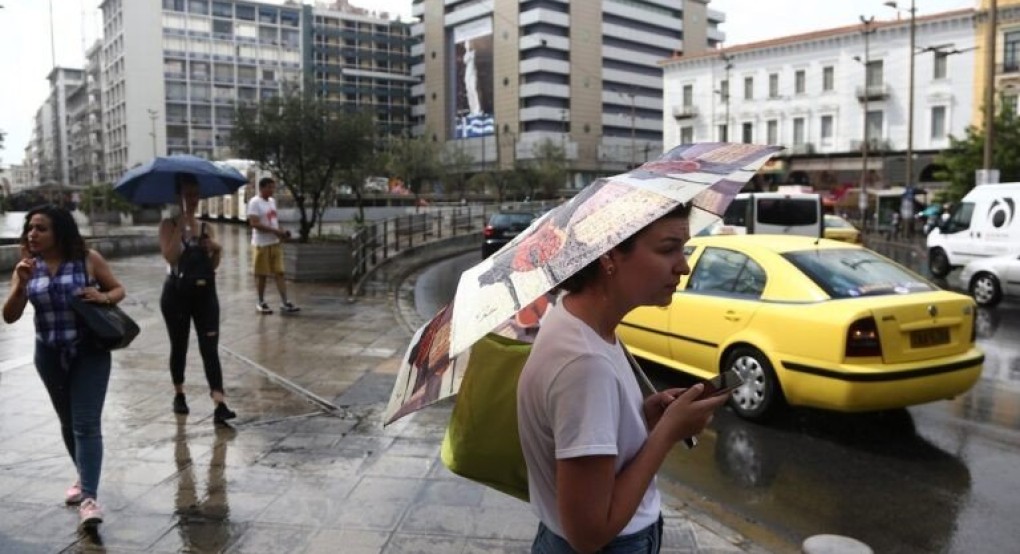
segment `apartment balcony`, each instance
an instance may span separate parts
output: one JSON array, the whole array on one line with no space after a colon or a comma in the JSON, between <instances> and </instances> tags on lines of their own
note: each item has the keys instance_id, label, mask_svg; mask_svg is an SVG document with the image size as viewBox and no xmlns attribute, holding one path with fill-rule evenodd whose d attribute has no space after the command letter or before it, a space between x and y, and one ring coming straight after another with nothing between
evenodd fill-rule
<instances>
[{"instance_id":1,"label":"apartment balcony","mask_svg":"<svg viewBox=\"0 0 1020 554\"><path fill-rule=\"evenodd\" d=\"M890 94L891 90L889 84L883 84L860 86L856 87L856 96L860 102L882 100L886 99Z\"/></svg>"},{"instance_id":2,"label":"apartment balcony","mask_svg":"<svg viewBox=\"0 0 1020 554\"><path fill-rule=\"evenodd\" d=\"M792 155L809 155L815 153L815 145L812 143L801 143L792 145L789 149L789 153Z\"/></svg>"},{"instance_id":3,"label":"apartment balcony","mask_svg":"<svg viewBox=\"0 0 1020 554\"><path fill-rule=\"evenodd\" d=\"M675 119L679 120L692 119L698 117L698 107L691 105L683 105L681 106L674 106L672 112Z\"/></svg>"},{"instance_id":4,"label":"apartment balcony","mask_svg":"<svg viewBox=\"0 0 1020 554\"><path fill-rule=\"evenodd\" d=\"M996 64L995 74L1014 74L1020 72L1020 60L1015 60L1000 64Z\"/></svg>"},{"instance_id":5,"label":"apartment balcony","mask_svg":"<svg viewBox=\"0 0 1020 554\"><path fill-rule=\"evenodd\" d=\"M892 146L891 141L884 139L868 139L868 152L880 152L892 150ZM864 140L852 140L850 143L850 149L856 151L863 151Z\"/></svg>"}]
</instances>

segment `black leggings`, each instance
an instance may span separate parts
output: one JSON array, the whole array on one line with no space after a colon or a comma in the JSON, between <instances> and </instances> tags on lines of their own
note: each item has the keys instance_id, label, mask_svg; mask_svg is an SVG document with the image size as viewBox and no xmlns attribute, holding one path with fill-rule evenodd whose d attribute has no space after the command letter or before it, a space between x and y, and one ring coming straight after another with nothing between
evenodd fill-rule
<instances>
[{"instance_id":1,"label":"black leggings","mask_svg":"<svg viewBox=\"0 0 1020 554\"><path fill-rule=\"evenodd\" d=\"M174 276L169 276L165 282L160 303L161 309L166 325L171 345L170 364L171 377L174 385L183 385L191 321L194 321L200 351L210 391L223 393L222 370L218 354L219 322L220 311L214 280L207 280L204 286L184 286Z\"/></svg>"}]
</instances>

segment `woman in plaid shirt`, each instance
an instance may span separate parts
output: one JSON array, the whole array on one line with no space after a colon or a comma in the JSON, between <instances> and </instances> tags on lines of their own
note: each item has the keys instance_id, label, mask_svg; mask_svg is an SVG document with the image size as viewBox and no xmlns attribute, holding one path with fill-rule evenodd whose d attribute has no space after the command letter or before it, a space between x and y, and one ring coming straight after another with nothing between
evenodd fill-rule
<instances>
[{"instance_id":1,"label":"woman in plaid shirt","mask_svg":"<svg viewBox=\"0 0 1020 554\"><path fill-rule=\"evenodd\" d=\"M20 319L28 302L33 304L36 333L35 364L59 418L64 443L76 467L78 479L66 492L66 504L79 504L81 526L92 529L102 521L102 512L96 500L103 454L101 416L110 375L111 359L109 352L96 349L82 339L84 328L77 320L67 298L75 294L90 302L116 304L125 298L125 291L102 256L95 250L88 249L71 214L61 207L43 206L28 212L21 239L22 256L13 273L10 292L3 307L3 319L10 324Z\"/></svg>"}]
</instances>

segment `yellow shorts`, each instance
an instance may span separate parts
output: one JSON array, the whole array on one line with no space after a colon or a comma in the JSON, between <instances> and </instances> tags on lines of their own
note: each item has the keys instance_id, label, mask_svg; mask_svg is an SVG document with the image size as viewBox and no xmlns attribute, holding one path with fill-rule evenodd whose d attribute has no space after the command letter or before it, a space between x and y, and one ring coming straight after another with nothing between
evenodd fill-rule
<instances>
[{"instance_id":1,"label":"yellow shorts","mask_svg":"<svg viewBox=\"0 0 1020 554\"><path fill-rule=\"evenodd\" d=\"M253 268L253 273L257 276L270 276L284 273L283 254L282 245L279 243L263 246L252 246Z\"/></svg>"}]
</instances>

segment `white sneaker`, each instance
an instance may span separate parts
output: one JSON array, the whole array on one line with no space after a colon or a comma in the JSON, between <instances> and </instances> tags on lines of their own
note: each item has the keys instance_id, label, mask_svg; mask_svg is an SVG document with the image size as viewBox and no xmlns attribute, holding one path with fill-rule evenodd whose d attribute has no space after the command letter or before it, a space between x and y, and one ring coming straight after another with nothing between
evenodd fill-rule
<instances>
[{"instance_id":1,"label":"white sneaker","mask_svg":"<svg viewBox=\"0 0 1020 554\"><path fill-rule=\"evenodd\" d=\"M256 304L256 311L261 314L272 314L273 311L265 301Z\"/></svg>"},{"instance_id":2,"label":"white sneaker","mask_svg":"<svg viewBox=\"0 0 1020 554\"><path fill-rule=\"evenodd\" d=\"M101 508L95 499L91 498L85 498L82 502L79 508L80 522L81 527L86 528L94 528L103 522L103 514Z\"/></svg>"}]
</instances>

